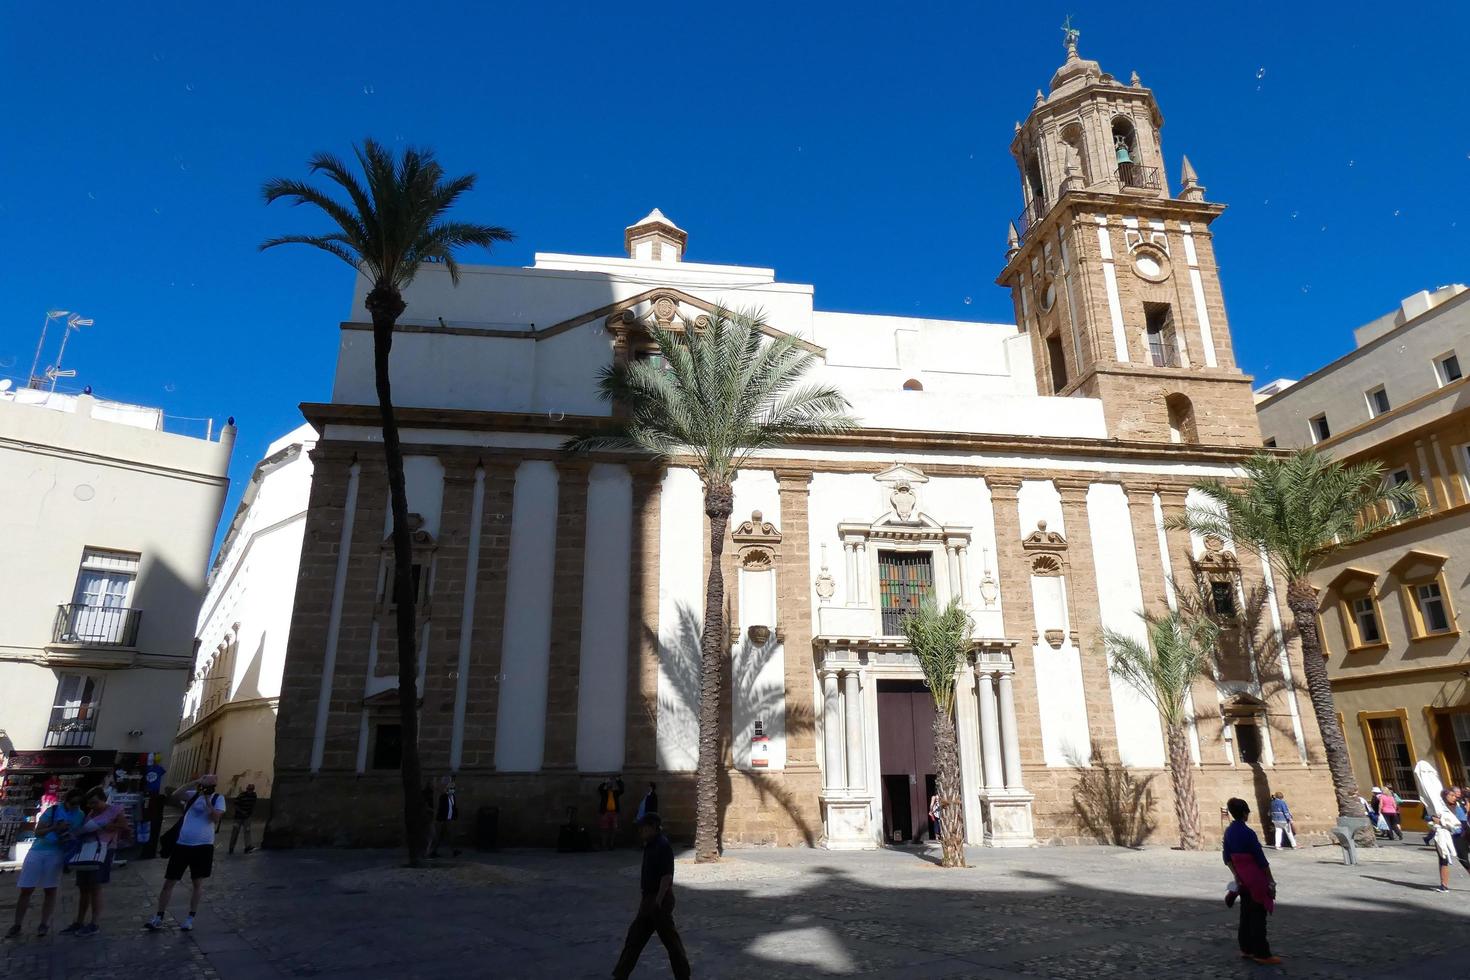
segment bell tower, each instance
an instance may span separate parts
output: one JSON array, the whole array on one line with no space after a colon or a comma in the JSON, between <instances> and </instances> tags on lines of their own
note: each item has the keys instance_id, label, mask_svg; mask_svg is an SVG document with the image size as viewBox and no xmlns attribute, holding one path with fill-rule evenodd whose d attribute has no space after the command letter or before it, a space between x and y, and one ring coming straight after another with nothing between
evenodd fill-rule
<instances>
[{"instance_id":1,"label":"bell tower","mask_svg":"<svg viewBox=\"0 0 1470 980\"><path fill-rule=\"evenodd\" d=\"M1236 365L1212 245L1211 224L1225 206L1208 202L1187 157L1182 161L1178 194L1170 192L1159 133L1164 121L1152 92L1143 86L1136 71L1125 84L1078 55L1076 29L1065 30L1066 60L1051 78L1048 94L1038 90L1026 121L1017 124L1011 150L1020 171L1023 209L1009 230L1005 267L997 281L1012 291L1017 322L1030 336L1039 393L1101 399L1110 434L1118 439L1217 445L1261 445L1250 380Z\"/></svg>"}]
</instances>

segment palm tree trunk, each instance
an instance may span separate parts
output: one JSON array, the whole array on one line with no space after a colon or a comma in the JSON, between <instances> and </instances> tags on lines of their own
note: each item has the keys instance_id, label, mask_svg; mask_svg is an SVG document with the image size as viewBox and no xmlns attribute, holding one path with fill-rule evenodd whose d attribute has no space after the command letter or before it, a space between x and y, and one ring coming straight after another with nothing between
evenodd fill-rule
<instances>
[{"instance_id":1,"label":"palm tree trunk","mask_svg":"<svg viewBox=\"0 0 1470 980\"><path fill-rule=\"evenodd\" d=\"M699 745L696 780L695 860L702 863L718 861L720 856L718 821L718 782L721 748L719 720L722 672L728 638L725 633L723 612L724 588L721 561L728 521L733 509L733 490L729 483L717 484L706 482L704 494L705 513L710 523L710 566L707 576L704 619L701 637L700 691L698 709L698 737Z\"/></svg>"},{"instance_id":2,"label":"palm tree trunk","mask_svg":"<svg viewBox=\"0 0 1470 980\"><path fill-rule=\"evenodd\" d=\"M1198 804L1193 775L1193 762L1189 748L1187 732L1184 725L1166 725L1166 737L1176 817L1180 832L1180 847L1185 850L1199 850L1203 844Z\"/></svg>"},{"instance_id":3,"label":"palm tree trunk","mask_svg":"<svg viewBox=\"0 0 1470 980\"><path fill-rule=\"evenodd\" d=\"M1336 714L1335 705L1317 628L1318 604L1315 590L1306 579L1297 579L1288 583L1287 604L1293 615L1294 627L1300 638L1304 671L1309 695L1323 741L1335 793L1339 817L1353 818L1352 823L1367 825L1358 796L1344 735Z\"/></svg>"},{"instance_id":4,"label":"palm tree trunk","mask_svg":"<svg viewBox=\"0 0 1470 980\"><path fill-rule=\"evenodd\" d=\"M418 749L416 599L412 576L412 551L407 505L403 455L391 396L390 357L395 322L407 307L398 289L379 283L367 294L365 305L373 320L375 378L381 418L384 454L389 482L394 562L393 596L395 597L398 657L398 690L402 749L400 770L403 794L404 824L409 866L420 866L426 844L426 815L421 796L421 769Z\"/></svg>"},{"instance_id":5,"label":"palm tree trunk","mask_svg":"<svg viewBox=\"0 0 1470 980\"><path fill-rule=\"evenodd\" d=\"M948 868L965 867L964 843L965 837L963 793L955 725L951 711L936 705L941 709L936 711L933 727L937 781L937 791L940 807L940 835L942 846L942 866Z\"/></svg>"}]
</instances>

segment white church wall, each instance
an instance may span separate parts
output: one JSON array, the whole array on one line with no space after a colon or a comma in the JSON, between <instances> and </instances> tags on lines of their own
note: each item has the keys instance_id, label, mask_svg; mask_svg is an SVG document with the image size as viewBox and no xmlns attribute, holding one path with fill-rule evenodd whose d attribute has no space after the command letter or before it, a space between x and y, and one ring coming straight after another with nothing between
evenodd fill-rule
<instances>
[{"instance_id":1,"label":"white church wall","mask_svg":"<svg viewBox=\"0 0 1470 980\"><path fill-rule=\"evenodd\" d=\"M1033 654L1045 762L1050 766L1067 767L1089 764L1091 753L1080 654L1070 638L1071 625L1067 611L1065 580L1059 577L1041 577L1032 575L1030 580L1036 635ZM1051 481L1024 480L1018 498L1021 532L1024 537L1035 530L1040 519L1046 521L1048 529L1067 534L1058 493ZM1064 638L1060 648L1054 648L1044 640L1045 630L1062 630ZM1073 566L1072 575L1080 574Z\"/></svg>"},{"instance_id":2,"label":"white church wall","mask_svg":"<svg viewBox=\"0 0 1470 980\"><path fill-rule=\"evenodd\" d=\"M613 360L611 338L598 320L533 344L535 367L531 411L548 413L553 417L569 415L603 416L610 413L610 405L598 397L598 373Z\"/></svg>"},{"instance_id":3,"label":"white church wall","mask_svg":"<svg viewBox=\"0 0 1470 980\"><path fill-rule=\"evenodd\" d=\"M576 760L582 772L610 772L623 765L627 708L629 585L632 524L632 482L626 467L602 464L593 467L589 477L587 505L587 529L583 573L583 590L578 703Z\"/></svg>"},{"instance_id":4,"label":"white church wall","mask_svg":"<svg viewBox=\"0 0 1470 980\"><path fill-rule=\"evenodd\" d=\"M903 391L900 382L891 388L880 390L857 388L844 390L863 426L870 427L949 432L957 430L995 434L1071 438L1107 438L1101 400L1086 398L1031 398L1002 393L973 393L966 391Z\"/></svg>"},{"instance_id":5,"label":"white church wall","mask_svg":"<svg viewBox=\"0 0 1470 980\"><path fill-rule=\"evenodd\" d=\"M971 541L963 560L962 577L966 586L963 600L969 608L978 634L989 637L1004 636L1001 601L998 597L992 605L987 606L980 595L979 587L987 560L994 575L996 548L992 501L988 486L979 477L933 477L921 489L921 505L927 514L943 524L971 527Z\"/></svg>"},{"instance_id":6,"label":"white church wall","mask_svg":"<svg viewBox=\"0 0 1470 980\"><path fill-rule=\"evenodd\" d=\"M806 585L811 594L812 609L816 609L822 603L815 592L814 581L821 567L822 556L821 547L825 544L828 569L834 580L835 591L829 605L843 606L848 604L854 585L847 579L847 568L842 543L837 528L842 522L870 522L883 514L878 485L869 474L818 473L814 474L809 490L808 508L809 512L810 572ZM876 605L876 593L861 596L861 604L870 608Z\"/></svg>"},{"instance_id":7,"label":"white church wall","mask_svg":"<svg viewBox=\"0 0 1470 980\"><path fill-rule=\"evenodd\" d=\"M444 478L444 468L438 456L414 455L405 455L404 462L405 493L409 513L419 515L423 520L423 529L435 538L439 538L442 510ZM385 541L392 532L391 498L386 506L383 533Z\"/></svg>"},{"instance_id":8,"label":"white church wall","mask_svg":"<svg viewBox=\"0 0 1470 980\"><path fill-rule=\"evenodd\" d=\"M532 387L535 374L535 343L531 340L438 333L401 332L394 336L390 373L395 402L400 405L485 411L532 411ZM333 394L333 402L369 405L377 404L373 367L373 337L368 330L343 330Z\"/></svg>"},{"instance_id":9,"label":"white church wall","mask_svg":"<svg viewBox=\"0 0 1470 980\"><path fill-rule=\"evenodd\" d=\"M1113 483L1094 483L1088 488L1087 509L1095 568L1101 625L1105 628L1134 638L1147 646L1148 640L1146 626L1138 614L1145 606L1127 497L1121 485ZM1165 755L1158 713L1152 702L1133 686L1110 672L1109 677L1120 760L1124 766L1159 768L1164 765Z\"/></svg>"},{"instance_id":10,"label":"white church wall","mask_svg":"<svg viewBox=\"0 0 1470 980\"><path fill-rule=\"evenodd\" d=\"M518 467L514 489L501 662L503 681L500 689L495 746L495 766L500 771L524 772L540 770L543 760L548 678L557 504L557 472L554 464L546 461L525 461Z\"/></svg>"},{"instance_id":11,"label":"white church wall","mask_svg":"<svg viewBox=\"0 0 1470 980\"><path fill-rule=\"evenodd\" d=\"M784 769L786 752L785 731L784 644L776 639L778 587L778 570L750 571L738 570L734 584L738 598L735 619L740 632L732 652L732 744L734 763L741 769L750 769L751 743L756 720L760 720L769 743L769 770ZM763 518L781 528L780 495L774 472L767 470L744 470L735 482L732 527L750 519L752 511L761 511ZM746 633L753 624L772 628L771 638L764 644L757 647Z\"/></svg>"},{"instance_id":12,"label":"white church wall","mask_svg":"<svg viewBox=\"0 0 1470 980\"><path fill-rule=\"evenodd\" d=\"M697 714L704 590L703 557L704 526L702 485L694 470L672 467L665 476L660 497L658 696L656 743L659 768L666 771L694 771L697 762L698 742Z\"/></svg>"}]
</instances>

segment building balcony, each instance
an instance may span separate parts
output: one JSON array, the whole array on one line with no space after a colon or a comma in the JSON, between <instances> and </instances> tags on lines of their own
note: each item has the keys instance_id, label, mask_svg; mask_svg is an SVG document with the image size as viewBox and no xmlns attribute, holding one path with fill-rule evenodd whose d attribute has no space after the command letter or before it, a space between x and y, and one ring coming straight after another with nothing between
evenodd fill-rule
<instances>
[{"instance_id":1,"label":"building balcony","mask_svg":"<svg viewBox=\"0 0 1470 980\"><path fill-rule=\"evenodd\" d=\"M1015 222L1018 236L1024 239L1033 225L1039 222L1049 210L1051 206L1039 195L1032 199L1020 213Z\"/></svg>"},{"instance_id":2,"label":"building balcony","mask_svg":"<svg viewBox=\"0 0 1470 980\"><path fill-rule=\"evenodd\" d=\"M128 608L69 603L59 606L53 629L52 643L71 646L135 648L142 611Z\"/></svg>"},{"instance_id":3,"label":"building balcony","mask_svg":"<svg viewBox=\"0 0 1470 980\"><path fill-rule=\"evenodd\" d=\"M1143 166L1135 163L1118 163L1118 176L1121 186L1126 189L1157 191L1162 189L1162 182L1160 168Z\"/></svg>"},{"instance_id":4,"label":"building balcony","mask_svg":"<svg viewBox=\"0 0 1470 980\"><path fill-rule=\"evenodd\" d=\"M63 715L58 719L54 717L48 726L45 738L45 748L92 748L95 739L97 723L95 712L85 709L86 717L80 717L78 708L58 708L56 712Z\"/></svg>"}]
</instances>

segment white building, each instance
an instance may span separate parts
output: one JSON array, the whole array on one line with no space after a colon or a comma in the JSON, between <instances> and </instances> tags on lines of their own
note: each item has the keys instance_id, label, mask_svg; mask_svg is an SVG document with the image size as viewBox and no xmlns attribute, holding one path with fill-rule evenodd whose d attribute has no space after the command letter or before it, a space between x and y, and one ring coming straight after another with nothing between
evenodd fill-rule
<instances>
[{"instance_id":1,"label":"white building","mask_svg":"<svg viewBox=\"0 0 1470 980\"><path fill-rule=\"evenodd\" d=\"M198 655L184 700L170 768L181 774L217 772L223 791L231 797L252 782L262 801L271 795L276 718L312 471L309 453L317 437L305 424L273 442L253 472L209 575L197 627Z\"/></svg>"},{"instance_id":2,"label":"white building","mask_svg":"<svg viewBox=\"0 0 1470 980\"><path fill-rule=\"evenodd\" d=\"M699 648L708 560L700 481L686 458L655 466L638 454L565 455L565 438L606 427L614 408L598 398L597 376L608 365L657 354L648 326L698 332L715 306L763 309L771 334L795 335L817 358L812 380L837 385L852 402L860 429L765 451L736 480L725 571L731 661L721 712L728 749L721 787L725 841L869 846L922 834L932 763L931 702L897 619L923 596L963 599L976 624L956 706L969 839L999 845L1108 836L1116 814L1097 814L1101 762L1153 787L1158 834L1173 830L1160 718L1139 692L1108 672L1103 629L1141 633L1137 611L1176 602L1169 582L1208 577L1221 617L1245 609L1245 595L1272 588L1268 569L1224 542L1166 529L1201 477L1231 478L1260 441L1248 377L1237 366L1214 258L1212 222L1221 214L1186 162L1176 196L1162 175L1161 117L1150 89L1116 80L1072 49L1012 141L1026 208L998 264L1017 311L1013 324L824 312L812 285L780 281L773 269L691 262L690 235L657 210L625 229L620 257L538 253L530 268L462 267L458 289L433 265L410 286L391 361L419 583L420 751L427 774L457 772L463 807L498 805L502 840L549 843L572 806L590 822L594 786L612 770L633 788L656 780L667 825L681 836L692 828ZM342 333L331 403L303 406L319 439L279 716L272 835L278 840L392 841L399 836L397 647L388 578L388 496L374 386L371 334L361 285ZM1266 785L1287 791L1305 828L1334 817L1318 732L1301 684L1300 650L1284 642L1281 608L1272 600L1194 692L1193 756L1203 812ZM1257 637L1281 643L1280 655L1258 656Z\"/></svg>"},{"instance_id":3,"label":"white building","mask_svg":"<svg viewBox=\"0 0 1470 980\"><path fill-rule=\"evenodd\" d=\"M231 421L211 440L166 432L161 410L24 388L0 392L0 539L6 546L0 569L0 752L4 757L3 803L10 817L31 812L46 782L92 784L116 769L140 774L146 755L167 757L193 653L194 628L210 549L228 484L226 473L236 432Z\"/></svg>"}]
</instances>

